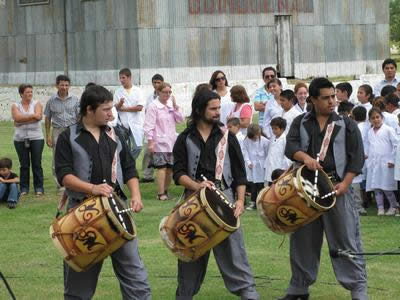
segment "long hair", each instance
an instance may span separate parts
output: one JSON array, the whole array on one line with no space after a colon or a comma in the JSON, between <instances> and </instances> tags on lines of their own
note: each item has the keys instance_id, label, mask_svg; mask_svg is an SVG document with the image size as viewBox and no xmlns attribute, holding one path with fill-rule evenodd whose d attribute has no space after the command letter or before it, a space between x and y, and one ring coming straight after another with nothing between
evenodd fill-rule
<instances>
[{"instance_id":1,"label":"long hair","mask_svg":"<svg viewBox=\"0 0 400 300\"><path fill-rule=\"evenodd\" d=\"M225 86L228 86L228 81L224 72L220 70L218 70L214 72L213 73L210 79L209 83L212 87L213 90L216 90L217 86L216 83L216 79L218 75L218 74L222 73L225 78Z\"/></svg>"},{"instance_id":2,"label":"long hair","mask_svg":"<svg viewBox=\"0 0 400 300\"><path fill-rule=\"evenodd\" d=\"M250 102L250 100L245 88L243 86L239 85L236 85L232 87L230 91L231 97L233 102L238 103L246 103Z\"/></svg>"},{"instance_id":3,"label":"long hair","mask_svg":"<svg viewBox=\"0 0 400 300\"><path fill-rule=\"evenodd\" d=\"M209 101L215 99L220 99L220 96L218 94L207 89L201 89L199 92L195 93L195 94L192 101L192 110L191 114L188 119L187 126L189 127L197 125L197 124L203 117Z\"/></svg>"}]
</instances>

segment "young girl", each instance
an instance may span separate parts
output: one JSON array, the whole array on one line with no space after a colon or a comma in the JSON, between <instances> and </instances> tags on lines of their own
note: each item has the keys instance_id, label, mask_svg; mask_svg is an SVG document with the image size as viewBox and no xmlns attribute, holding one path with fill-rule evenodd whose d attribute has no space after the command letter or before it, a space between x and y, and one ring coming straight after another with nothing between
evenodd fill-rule
<instances>
[{"instance_id":1,"label":"young girl","mask_svg":"<svg viewBox=\"0 0 400 300\"><path fill-rule=\"evenodd\" d=\"M295 86L294 91L296 98L297 102L294 107L295 107L300 114L303 113L305 113L307 110L307 105L306 100L308 96L308 88L305 82L298 82Z\"/></svg>"},{"instance_id":2,"label":"young girl","mask_svg":"<svg viewBox=\"0 0 400 300\"><path fill-rule=\"evenodd\" d=\"M274 99L265 102L265 107L264 118L263 131L268 139L272 139L274 136L272 132L271 124L270 123L273 118L278 117L282 115L283 110L280 104L280 96L282 88L282 84L280 80L275 78L268 82L267 86L268 90L274 97Z\"/></svg>"},{"instance_id":3,"label":"young girl","mask_svg":"<svg viewBox=\"0 0 400 300\"><path fill-rule=\"evenodd\" d=\"M385 215L395 215L397 206L398 206L395 195L393 191L397 189L397 184L394 178L394 162L397 143L397 138L393 128L390 127L383 123L383 115L381 111L374 107L369 111L369 120L372 126L368 133L366 154L367 160L366 159L367 169L366 190L375 192L376 201L378 210L378 216ZM390 203L390 207L386 213L384 211L384 206L383 193L385 194Z\"/></svg>"},{"instance_id":4,"label":"young girl","mask_svg":"<svg viewBox=\"0 0 400 300\"><path fill-rule=\"evenodd\" d=\"M251 202L247 208L247 210L252 210L256 208L256 199L258 194L264 186L264 162L267 156L268 151L269 141L265 137L261 135L261 129L259 125L255 124L251 124L248 128L247 135L243 142L243 154L246 166L247 178L250 183L251 189Z\"/></svg>"},{"instance_id":5,"label":"young girl","mask_svg":"<svg viewBox=\"0 0 400 300\"><path fill-rule=\"evenodd\" d=\"M271 125L274 137L271 141L267 157L265 161L265 186L269 185L273 181L271 177L272 174L275 169L280 169L287 170L291 164L291 160L287 159L284 153L286 144L286 135L284 132L286 128L286 120L280 117L276 117L271 121Z\"/></svg>"},{"instance_id":6,"label":"young girl","mask_svg":"<svg viewBox=\"0 0 400 300\"><path fill-rule=\"evenodd\" d=\"M359 106L363 106L367 111L367 115L369 112L369 111L372 107L372 103L374 99L373 91L371 86L367 84L363 84L365 85L361 85L358 89L357 96L358 101L360 102Z\"/></svg>"}]
</instances>

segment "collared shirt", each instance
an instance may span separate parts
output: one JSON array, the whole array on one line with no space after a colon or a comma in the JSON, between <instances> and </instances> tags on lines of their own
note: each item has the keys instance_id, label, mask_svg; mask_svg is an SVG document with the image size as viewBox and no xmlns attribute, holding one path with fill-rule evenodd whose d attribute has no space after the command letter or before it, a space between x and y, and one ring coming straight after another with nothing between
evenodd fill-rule
<instances>
[{"instance_id":1,"label":"collared shirt","mask_svg":"<svg viewBox=\"0 0 400 300\"><path fill-rule=\"evenodd\" d=\"M114 154L117 148L117 143L107 135L106 131L111 129L107 126L101 127L99 142L97 142L93 136L84 126L82 122L79 122L76 129L80 133L76 140L76 142L86 150L92 161L92 170L90 182L94 184L101 184L105 180L110 185L112 185L111 177L112 165ZM73 156L70 141L70 128L66 129L58 138L55 156L55 167L58 181L61 182L66 175L71 174L76 176L73 165ZM134 177L138 177L134 161L125 143L121 141L122 145L122 149L119 156L120 162L122 168L123 178L125 183Z\"/></svg>"},{"instance_id":2,"label":"collared shirt","mask_svg":"<svg viewBox=\"0 0 400 300\"><path fill-rule=\"evenodd\" d=\"M78 98L74 95L68 95L66 99L61 99L56 93L48 100L45 107L44 114L47 118L47 119L51 120L52 126L57 128L62 127L60 128L65 128L77 123L79 119L80 102Z\"/></svg>"},{"instance_id":3,"label":"collared shirt","mask_svg":"<svg viewBox=\"0 0 400 300\"><path fill-rule=\"evenodd\" d=\"M179 178L184 175L189 175L188 170L188 156L186 146L186 138L190 138L200 149L200 158L196 173L196 180L203 181L201 175L203 174L209 181L215 181L215 171L217 158L216 155L216 149L219 142L223 135L221 130L216 124L213 128L206 142L204 141L196 127L192 125L179 135L173 149L174 162L173 171L173 177L176 184L179 184ZM228 134L228 151L231 164L231 171L233 179L233 188L239 185L245 185L247 182L244 161L239 143L235 136L231 133Z\"/></svg>"},{"instance_id":4,"label":"collared shirt","mask_svg":"<svg viewBox=\"0 0 400 300\"><path fill-rule=\"evenodd\" d=\"M307 116L307 120L304 121L304 127L310 138L310 143L306 153L315 159L320 151L323 139L326 131L327 125L342 118L334 112L330 114L329 118L322 132L313 109L309 114L304 114L297 117L293 122L286 139L286 143L285 154L289 159L294 160L294 154L299 151L302 151L301 146L300 125L303 118ZM363 143L360 132L356 123L347 117L343 117L343 119L346 125L345 140L345 144L347 160L347 164L345 169L345 173L350 172L357 174L361 173L364 162L364 154ZM326 156L323 162L320 162L325 172L336 171L334 155L333 154L333 144L336 136L340 128L335 126L331 137Z\"/></svg>"},{"instance_id":5,"label":"collared shirt","mask_svg":"<svg viewBox=\"0 0 400 300\"><path fill-rule=\"evenodd\" d=\"M252 103L259 102L264 103L273 99L274 99L274 96L265 89L265 86L262 86L256 90L254 98L252 99ZM262 126L264 125L264 111L260 111L259 114L259 125Z\"/></svg>"},{"instance_id":6,"label":"collared shirt","mask_svg":"<svg viewBox=\"0 0 400 300\"><path fill-rule=\"evenodd\" d=\"M120 99L123 98L125 99L123 106L128 107L139 106L139 105L143 106L142 111L132 112L123 112L119 111L118 114L122 124L124 126L131 129L133 135L137 146L142 146L143 142L143 133L144 115L145 100L143 96L142 90L138 87L132 85L131 89L127 90L122 86L117 89L114 94L114 100L113 98L114 105L119 103Z\"/></svg>"},{"instance_id":7,"label":"collared shirt","mask_svg":"<svg viewBox=\"0 0 400 300\"><path fill-rule=\"evenodd\" d=\"M166 105L162 104L157 97L157 100L153 101L147 109L144 127L145 136L148 142L153 141L154 143L154 152L172 152L173 146L176 140L177 135L176 130L176 124L183 122L184 118L182 114L179 109L174 110L171 100L168 100Z\"/></svg>"},{"instance_id":8,"label":"collared shirt","mask_svg":"<svg viewBox=\"0 0 400 300\"><path fill-rule=\"evenodd\" d=\"M397 87L397 85L399 82L399 81L396 76L391 82L390 82L385 79L381 80L378 84L375 85L374 90L374 96L376 97L381 95L381 92L382 88L388 85L393 85L391 86Z\"/></svg>"}]
</instances>

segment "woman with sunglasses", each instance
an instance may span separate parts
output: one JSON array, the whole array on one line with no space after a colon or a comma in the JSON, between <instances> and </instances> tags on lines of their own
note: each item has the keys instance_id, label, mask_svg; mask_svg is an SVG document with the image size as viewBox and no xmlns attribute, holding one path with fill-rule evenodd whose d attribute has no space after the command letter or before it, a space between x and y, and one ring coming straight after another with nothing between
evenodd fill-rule
<instances>
[{"instance_id":1,"label":"woman with sunglasses","mask_svg":"<svg viewBox=\"0 0 400 300\"><path fill-rule=\"evenodd\" d=\"M168 200L168 190L172 177L173 156L172 153L173 147L177 137L176 130L176 124L183 122L184 118L178 106L177 106L175 98L172 94L171 86L169 83L163 82L157 87L158 96L154 101L150 103L146 111L144 126L144 132L147 139L149 152L153 154L152 166L157 170L158 200L163 201Z\"/></svg>"},{"instance_id":2,"label":"woman with sunglasses","mask_svg":"<svg viewBox=\"0 0 400 300\"><path fill-rule=\"evenodd\" d=\"M216 70L212 75L209 83L212 87L212 90L218 94L221 98L221 100L220 121L225 125L226 125L229 115L233 109L234 105L231 101L231 96L229 91L227 87L228 87L228 81L227 81L225 73L219 70Z\"/></svg>"}]
</instances>

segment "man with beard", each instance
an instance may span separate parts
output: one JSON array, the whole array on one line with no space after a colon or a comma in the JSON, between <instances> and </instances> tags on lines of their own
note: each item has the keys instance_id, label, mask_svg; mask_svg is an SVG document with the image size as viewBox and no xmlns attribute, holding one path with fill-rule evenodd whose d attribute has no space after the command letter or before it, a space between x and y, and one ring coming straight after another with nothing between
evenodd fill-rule
<instances>
[{"instance_id":1,"label":"man with beard","mask_svg":"<svg viewBox=\"0 0 400 300\"><path fill-rule=\"evenodd\" d=\"M216 184L232 202L236 199L234 214L237 219L243 213L244 207L246 176L244 162L239 144L234 134L228 133L227 146L224 163L222 181L217 180L216 167L217 160L216 149L221 139L225 138L219 121L220 113L220 95L207 90L202 90L194 96L192 103L192 111L188 125L184 132L179 135L175 144L173 151L174 158L173 175L176 184L185 186L185 197L204 187L211 188ZM240 228L213 249L214 255L219 269L222 275L225 285L230 292L241 297L241 299L259 299L259 295L255 289L255 284L244 246L242 231ZM184 262L178 259L178 285L176 293L176 299L192 299L198 292L205 277L210 251L194 262ZM203 181L202 175L209 179ZM236 193L236 198L234 196L234 189Z\"/></svg>"}]
</instances>

